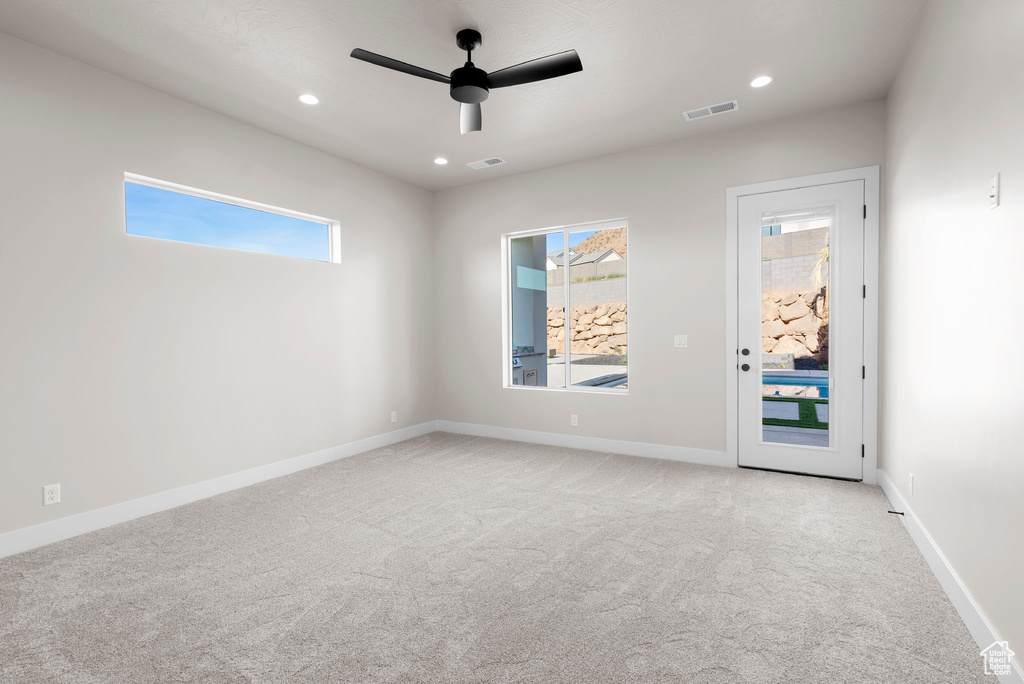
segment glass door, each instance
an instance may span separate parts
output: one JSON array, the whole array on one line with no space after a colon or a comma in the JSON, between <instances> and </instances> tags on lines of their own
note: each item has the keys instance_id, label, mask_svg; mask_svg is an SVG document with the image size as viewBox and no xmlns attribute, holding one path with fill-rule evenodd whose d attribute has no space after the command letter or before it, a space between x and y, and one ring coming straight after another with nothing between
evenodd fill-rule
<instances>
[{"instance_id":1,"label":"glass door","mask_svg":"<svg viewBox=\"0 0 1024 684\"><path fill-rule=\"evenodd\" d=\"M863 180L739 197L738 211L738 395L739 465L744 466L862 480L863 316L864 201Z\"/></svg>"}]
</instances>

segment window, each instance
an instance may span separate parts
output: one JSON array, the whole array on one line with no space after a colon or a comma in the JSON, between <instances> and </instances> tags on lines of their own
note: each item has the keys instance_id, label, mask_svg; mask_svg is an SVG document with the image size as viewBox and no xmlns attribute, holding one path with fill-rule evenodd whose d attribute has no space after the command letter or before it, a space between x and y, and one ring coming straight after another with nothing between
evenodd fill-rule
<instances>
[{"instance_id":1,"label":"window","mask_svg":"<svg viewBox=\"0 0 1024 684\"><path fill-rule=\"evenodd\" d=\"M515 386L624 392L628 389L627 221L616 221L505 235L508 292L506 346L506 386Z\"/></svg>"},{"instance_id":2,"label":"window","mask_svg":"<svg viewBox=\"0 0 1024 684\"><path fill-rule=\"evenodd\" d=\"M340 262L340 223L330 220L129 174L125 174L124 184L126 228L127 234L269 254L336 263Z\"/></svg>"}]
</instances>

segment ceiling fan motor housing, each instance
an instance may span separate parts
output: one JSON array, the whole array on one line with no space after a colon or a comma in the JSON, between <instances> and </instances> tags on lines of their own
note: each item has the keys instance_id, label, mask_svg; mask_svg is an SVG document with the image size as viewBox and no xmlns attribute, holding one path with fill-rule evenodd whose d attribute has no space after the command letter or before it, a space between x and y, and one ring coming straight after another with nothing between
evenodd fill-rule
<instances>
[{"instance_id":1,"label":"ceiling fan motor housing","mask_svg":"<svg viewBox=\"0 0 1024 684\"><path fill-rule=\"evenodd\" d=\"M489 94L489 84L486 72L472 65L469 61L466 66L454 70L450 76L450 94L453 99L461 103L476 104L485 101Z\"/></svg>"}]
</instances>

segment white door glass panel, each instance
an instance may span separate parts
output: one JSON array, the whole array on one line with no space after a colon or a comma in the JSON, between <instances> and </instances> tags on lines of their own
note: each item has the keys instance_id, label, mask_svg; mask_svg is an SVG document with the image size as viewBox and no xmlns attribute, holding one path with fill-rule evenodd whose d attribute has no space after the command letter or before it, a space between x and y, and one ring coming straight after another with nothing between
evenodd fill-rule
<instances>
[{"instance_id":1,"label":"white door glass panel","mask_svg":"<svg viewBox=\"0 0 1024 684\"><path fill-rule=\"evenodd\" d=\"M861 479L863 324L863 184L862 180L740 197L738 208L738 329L739 465L855 479Z\"/></svg>"},{"instance_id":2,"label":"white door glass panel","mask_svg":"<svg viewBox=\"0 0 1024 684\"><path fill-rule=\"evenodd\" d=\"M828 417L830 375L828 361L829 339L829 261L833 206L765 212L761 218L761 362L760 370L762 394L762 442L830 447L831 439Z\"/></svg>"}]
</instances>

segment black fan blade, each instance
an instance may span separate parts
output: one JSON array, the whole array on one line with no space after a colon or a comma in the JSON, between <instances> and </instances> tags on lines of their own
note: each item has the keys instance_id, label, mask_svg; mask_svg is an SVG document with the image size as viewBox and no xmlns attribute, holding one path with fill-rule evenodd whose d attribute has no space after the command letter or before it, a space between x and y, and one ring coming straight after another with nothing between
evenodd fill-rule
<instances>
[{"instance_id":1,"label":"black fan blade","mask_svg":"<svg viewBox=\"0 0 1024 684\"><path fill-rule=\"evenodd\" d=\"M488 74L488 80L491 88L498 88L512 86L544 80L582 71L583 67L580 59L575 50L569 50L564 52L529 61Z\"/></svg>"},{"instance_id":2,"label":"black fan blade","mask_svg":"<svg viewBox=\"0 0 1024 684\"><path fill-rule=\"evenodd\" d=\"M449 83L450 79L448 76L387 57L361 49L357 48L351 52L351 57L365 61L376 65L419 77L444 83Z\"/></svg>"},{"instance_id":3,"label":"black fan blade","mask_svg":"<svg viewBox=\"0 0 1024 684\"><path fill-rule=\"evenodd\" d=\"M460 131L463 135L467 133L482 130L482 112L480 103L462 103L460 111Z\"/></svg>"}]
</instances>

